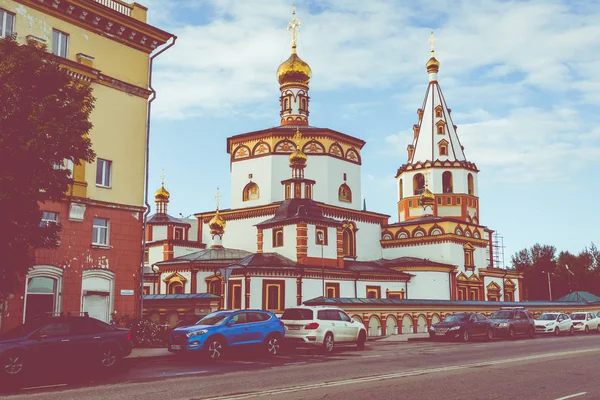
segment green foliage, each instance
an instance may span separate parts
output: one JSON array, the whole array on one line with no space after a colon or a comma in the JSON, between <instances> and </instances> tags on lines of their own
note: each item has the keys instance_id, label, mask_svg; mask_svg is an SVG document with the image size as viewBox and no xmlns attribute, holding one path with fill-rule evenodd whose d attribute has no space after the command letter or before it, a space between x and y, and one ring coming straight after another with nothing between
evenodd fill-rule
<instances>
[{"instance_id":1,"label":"green foliage","mask_svg":"<svg viewBox=\"0 0 600 400\"><path fill-rule=\"evenodd\" d=\"M93 161L95 157L88 135L92 127L89 118L94 102L90 86L73 80L44 47L31 42L26 45L19 45L13 37L0 39L0 252L4 261L0 264L0 301L15 289L19 280L35 262L35 249L53 248L58 245L60 226L40 227L40 203L64 198L72 181L70 170L54 167L69 160L76 164Z\"/></svg>"},{"instance_id":2,"label":"green foliage","mask_svg":"<svg viewBox=\"0 0 600 400\"><path fill-rule=\"evenodd\" d=\"M132 342L134 347L143 348L158 348L167 347L168 343L168 337L170 333L170 329L167 329L145 318L143 319L139 319L130 315L117 316L115 313L112 318L111 324L116 325L114 326L130 329L132 334Z\"/></svg>"},{"instance_id":3,"label":"green foliage","mask_svg":"<svg viewBox=\"0 0 600 400\"><path fill-rule=\"evenodd\" d=\"M536 244L529 249L524 249L514 254L511 258L513 268L524 273L523 286L526 300L549 300L548 276L550 272L550 282L553 301L573 291L586 291L600 296L600 252L593 242L589 248L585 248L577 254L573 254L567 251L562 251L556 257L556 247Z\"/></svg>"}]
</instances>

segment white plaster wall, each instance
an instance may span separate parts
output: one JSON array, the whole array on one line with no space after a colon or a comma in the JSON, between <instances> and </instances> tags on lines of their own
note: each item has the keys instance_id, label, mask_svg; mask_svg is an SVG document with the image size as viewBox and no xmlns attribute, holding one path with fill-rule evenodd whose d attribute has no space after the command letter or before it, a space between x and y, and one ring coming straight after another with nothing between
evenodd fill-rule
<instances>
[{"instance_id":1,"label":"white plaster wall","mask_svg":"<svg viewBox=\"0 0 600 400\"><path fill-rule=\"evenodd\" d=\"M361 173L361 166L351 162L331 156L310 155L309 153L305 173L305 177L316 181L313 193L313 199L320 202L341 207L358 210L362 208ZM350 188L352 192L352 203L339 201L338 193L339 187L345 182ZM343 176L345 172L347 180L344 182Z\"/></svg>"},{"instance_id":2,"label":"white plaster wall","mask_svg":"<svg viewBox=\"0 0 600 400\"><path fill-rule=\"evenodd\" d=\"M271 228L263 230L263 252L274 252L282 255L290 259L295 261L297 260L296 253L296 225L289 225L283 227L283 240L284 246L280 247L273 248L273 229Z\"/></svg>"},{"instance_id":3,"label":"white plaster wall","mask_svg":"<svg viewBox=\"0 0 600 400\"><path fill-rule=\"evenodd\" d=\"M321 258L321 247L323 247L323 257L329 259L337 259L337 235L336 228L331 227L327 228L327 245L323 246L316 244L316 225L308 225L308 235L307 245L308 243L307 256L312 257Z\"/></svg>"},{"instance_id":4,"label":"white plaster wall","mask_svg":"<svg viewBox=\"0 0 600 400\"><path fill-rule=\"evenodd\" d=\"M422 216L424 212L423 208L419 206L419 207L409 209L409 216L414 217ZM415 199L414 201L416 202L417 200Z\"/></svg>"},{"instance_id":5,"label":"white plaster wall","mask_svg":"<svg viewBox=\"0 0 600 400\"><path fill-rule=\"evenodd\" d=\"M416 276L413 276L408 284L408 299L433 299L450 300L450 289L449 274L445 272L429 271L409 271Z\"/></svg>"},{"instance_id":6,"label":"white plaster wall","mask_svg":"<svg viewBox=\"0 0 600 400\"><path fill-rule=\"evenodd\" d=\"M461 206L438 206L437 211L437 215L441 217L448 216L460 216L462 215Z\"/></svg>"},{"instance_id":7,"label":"white plaster wall","mask_svg":"<svg viewBox=\"0 0 600 400\"><path fill-rule=\"evenodd\" d=\"M386 298L386 290L394 291L407 290L407 283L403 282L383 282L361 281L359 280L357 283L357 298L367 298L367 286L381 286L381 298Z\"/></svg>"},{"instance_id":8,"label":"white plaster wall","mask_svg":"<svg viewBox=\"0 0 600 400\"><path fill-rule=\"evenodd\" d=\"M356 233L356 246L357 244L356 252L357 260L373 260L382 258L383 254L380 241L381 235L381 225L377 224L355 221L358 230Z\"/></svg>"},{"instance_id":9,"label":"white plaster wall","mask_svg":"<svg viewBox=\"0 0 600 400\"><path fill-rule=\"evenodd\" d=\"M183 221L190 224L191 226L188 231L188 240L193 241L197 241L198 239L198 219L196 218L190 218L186 219L183 219Z\"/></svg>"},{"instance_id":10,"label":"white plaster wall","mask_svg":"<svg viewBox=\"0 0 600 400\"><path fill-rule=\"evenodd\" d=\"M196 283L197 293L207 293L208 291L207 289L206 278L214 276L214 272L210 271L198 271L196 277Z\"/></svg>"},{"instance_id":11,"label":"white plaster wall","mask_svg":"<svg viewBox=\"0 0 600 400\"><path fill-rule=\"evenodd\" d=\"M453 182L453 193L458 194L468 194L468 173L473 175L474 196L478 196L478 178L477 173L466 169L456 168L431 167L425 170L408 171L401 174L397 179L397 198L400 199L399 192L399 183L401 178L403 182L403 198L414 196L413 180L415 175L419 173L423 174L427 179L428 186L430 191L435 194L448 194L443 192L443 181L442 177L444 172L448 171L452 173Z\"/></svg>"},{"instance_id":12,"label":"white plaster wall","mask_svg":"<svg viewBox=\"0 0 600 400\"><path fill-rule=\"evenodd\" d=\"M159 225L161 226L152 226L152 241L157 241L167 239L167 226Z\"/></svg>"},{"instance_id":13,"label":"white plaster wall","mask_svg":"<svg viewBox=\"0 0 600 400\"><path fill-rule=\"evenodd\" d=\"M148 265L151 266L155 263L159 262L164 260L164 249L162 245L158 246L148 247L149 253L149 261Z\"/></svg>"},{"instance_id":14,"label":"white plaster wall","mask_svg":"<svg viewBox=\"0 0 600 400\"><path fill-rule=\"evenodd\" d=\"M238 249L254 252L257 250L257 229L254 225L270 218L270 216L260 217L237 220L233 220L227 221L225 231L223 238L223 246L227 248ZM212 238L208 224L203 224L202 231L202 242L209 246L212 244Z\"/></svg>"},{"instance_id":15,"label":"white plaster wall","mask_svg":"<svg viewBox=\"0 0 600 400\"><path fill-rule=\"evenodd\" d=\"M250 207L268 204L272 202L273 191L283 190L281 183L276 186L273 183L273 175L283 176L281 173L282 165L274 169L274 165L282 164L283 159L287 159L287 156L278 156L266 156L238 161L231 162L231 192L230 207L233 209ZM259 186L259 199L251 201L243 202L243 188L251 181L255 183ZM252 179L249 178L249 174L252 174ZM282 177L279 181L286 178ZM287 169L290 169L288 165Z\"/></svg>"},{"instance_id":16,"label":"white plaster wall","mask_svg":"<svg viewBox=\"0 0 600 400\"><path fill-rule=\"evenodd\" d=\"M302 287L302 302L307 301L319 297L323 296L323 288L321 279L314 279L304 278L302 282L303 282Z\"/></svg>"}]
</instances>

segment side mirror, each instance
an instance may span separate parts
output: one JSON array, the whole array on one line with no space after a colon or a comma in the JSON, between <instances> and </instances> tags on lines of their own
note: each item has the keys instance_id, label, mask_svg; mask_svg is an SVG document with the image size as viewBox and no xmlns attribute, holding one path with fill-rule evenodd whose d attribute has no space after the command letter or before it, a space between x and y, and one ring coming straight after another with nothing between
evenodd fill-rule
<instances>
[{"instance_id":1,"label":"side mirror","mask_svg":"<svg viewBox=\"0 0 600 400\"><path fill-rule=\"evenodd\" d=\"M355 320L353 319L351 319L351 323L355 323Z\"/></svg>"}]
</instances>

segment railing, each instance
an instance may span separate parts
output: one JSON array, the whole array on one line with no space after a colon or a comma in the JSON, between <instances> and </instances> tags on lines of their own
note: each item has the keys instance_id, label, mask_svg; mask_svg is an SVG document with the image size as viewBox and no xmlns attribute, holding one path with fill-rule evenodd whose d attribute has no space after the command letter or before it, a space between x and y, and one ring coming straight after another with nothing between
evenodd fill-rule
<instances>
[{"instance_id":1,"label":"railing","mask_svg":"<svg viewBox=\"0 0 600 400\"><path fill-rule=\"evenodd\" d=\"M120 1L118 0L95 0L96 2L101 4L109 8L114 10L127 16L131 16L132 7L128 4Z\"/></svg>"}]
</instances>

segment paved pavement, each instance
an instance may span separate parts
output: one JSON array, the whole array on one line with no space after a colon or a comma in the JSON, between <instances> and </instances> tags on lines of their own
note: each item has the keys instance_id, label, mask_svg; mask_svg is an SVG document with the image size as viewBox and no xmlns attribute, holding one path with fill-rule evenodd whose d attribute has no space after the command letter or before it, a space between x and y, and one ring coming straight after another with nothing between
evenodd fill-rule
<instances>
[{"instance_id":1,"label":"paved pavement","mask_svg":"<svg viewBox=\"0 0 600 400\"><path fill-rule=\"evenodd\" d=\"M127 360L125 367L118 375L94 379L54 388L26 388L17 393L9 395L7 399L140 399L148 400L211 399L244 399L257 398L282 399L363 399L367 398L388 399L406 398L415 399L600 399L600 382L597 378L597 367L600 354L600 334L574 336L465 343L431 342L396 342L388 345L381 340L369 343L366 350L340 349L330 356L309 352L294 353L272 358L259 357L249 352L215 363L200 359L152 358L137 357Z\"/></svg>"}]
</instances>

